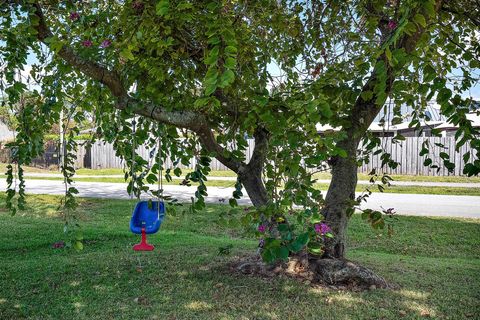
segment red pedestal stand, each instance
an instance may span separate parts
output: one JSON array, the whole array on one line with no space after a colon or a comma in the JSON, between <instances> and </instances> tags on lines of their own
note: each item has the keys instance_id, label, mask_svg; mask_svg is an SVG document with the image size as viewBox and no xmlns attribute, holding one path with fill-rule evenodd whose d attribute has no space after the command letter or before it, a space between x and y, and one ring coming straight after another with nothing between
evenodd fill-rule
<instances>
[{"instance_id":1,"label":"red pedestal stand","mask_svg":"<svg viewBox=\"0 0 480 320\"><path fill-rule=\"evenodd\" d=\"M150 251L154 250L154 246L147 243L146 238L146 233L145 228L142 228L141 239L141 243L137 244L133 246L133 250L138 251Z\"/></svg>"}]
</instances>

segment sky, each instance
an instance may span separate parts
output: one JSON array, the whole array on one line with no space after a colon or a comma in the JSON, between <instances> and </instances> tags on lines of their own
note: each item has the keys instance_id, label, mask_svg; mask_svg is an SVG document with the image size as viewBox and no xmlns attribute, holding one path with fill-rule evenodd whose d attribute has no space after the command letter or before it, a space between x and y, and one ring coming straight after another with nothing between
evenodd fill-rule
<instances>
[{"instance_id":1,"label":"sky","mask_svg":"<svg viewBox=\"0 0 480 320\"><path fill-rule=\"evenodd\" d=\"M462 93L462 97L466 98L470 97L475 100L480 101L480 84L478 84L474 87L470 88L470 90ZM27 64L24 69L21 73L24 78L29 74L32 65L38 62L34 54L29 54L27 60ZM271 73L273 77L282 75L280 69L276 63L270 63L267 68L270 73ZM40 87L37 85L31 84L29 89L33 90L35 89L40 90ZM458 69L452 73L454 75L460 75L461 71ZM478 75L480 75L480 69L475 69L474 72Z\"/></svg>"}]
</instances>

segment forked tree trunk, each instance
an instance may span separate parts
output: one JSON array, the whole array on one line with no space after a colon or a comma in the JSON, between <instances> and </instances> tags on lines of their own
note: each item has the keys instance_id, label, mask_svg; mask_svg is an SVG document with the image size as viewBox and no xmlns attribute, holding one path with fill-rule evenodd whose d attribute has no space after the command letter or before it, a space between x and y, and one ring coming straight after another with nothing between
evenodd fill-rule
<instances>
[{"instance_id":1,"label":"forked tree trunk","mask_svg":"<svg viewBox=\"0 0 480 320\"><path fill-rule=\"evenodd\" d=\"M281 273L336 287L348 287L354 289L391 288L392 286L383 278L379 276L369 269L354 263L345 259L346 233L348 221L347 210L355 196L355 189L357 181L357 166L355 157L358 140L350 139L339 143L339 146L347 152L348 158L337 157L333 159L332 168L332 181L326 199L326 205L323 212L326 217L327 222L333 230L335 237L326 244L326 254L321 257L309 255L306 251L291 255L287 264L278 263L271 265L267 265L257 256L252 259L238 261L233 264L232 268L243 273L252 273L272 276ZM246 166L242 166L238 172L239 177L253 203L257 208L269 202L269 198L262 180L261 169L261 163L254 159Z\"/></svg>"}]
</instances>

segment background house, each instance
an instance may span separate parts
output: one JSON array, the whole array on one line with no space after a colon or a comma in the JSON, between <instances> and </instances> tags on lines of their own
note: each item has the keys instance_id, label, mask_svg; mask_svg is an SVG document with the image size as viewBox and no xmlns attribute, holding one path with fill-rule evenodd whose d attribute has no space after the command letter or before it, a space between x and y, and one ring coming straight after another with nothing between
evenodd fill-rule
<instances>
[{"instance_id":1,"label":"background house","mask_svg":"<svg viewBox=\"0 0 480 320\"><path fill-rule=\"evenodd\" d=\"M428 104L425 110L425 118L419 124L420 129L410 128L409 125L412 119L412 108L407 106L402 106L403 122L394 125L389 124L387 120L394 118L392 108L386 108L389 110L380 113L369 127L370 132L379 137L393 137L400 134L406 137L432 137L432 128L439 129L443 137L453 137L459 127L449 122L440 112L440 107L434 102ZM480 101L475 101L471 104L470 111L466 116L469 121L471 121L473 127L480 128ZM327 125L318 125L316 130L320 133L331 131L338 131L341 129ZM385 119L384 123L380 122L381 119Z\"/></svg>"},{"instance_id":2,"label":"background house","mask_svg":"<svg viewBox=\"0 0 480 320\"><path fill-rule=\"evenodd\" d=\"M15 132L9 129L9 128L4 122L0 120L0 142L2 142L2 143L14 140L15 134Z\"/></svg>"}]
</instances>

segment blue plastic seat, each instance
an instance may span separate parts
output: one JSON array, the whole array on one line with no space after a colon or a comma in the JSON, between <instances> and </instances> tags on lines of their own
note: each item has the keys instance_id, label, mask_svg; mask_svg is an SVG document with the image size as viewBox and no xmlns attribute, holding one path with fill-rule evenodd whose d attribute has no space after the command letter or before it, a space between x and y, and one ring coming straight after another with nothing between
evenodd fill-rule
<instances>
[{"instance_id":1,"label":"blue plastic seat","mask_svg":"<svg viewBox=\"0 0 480 320\"><path fill-rule=\"evenodd\" d=\"M165 215L165 209L164 202L160 201L151 201L151 208L149 208L149 201L139 201L136 205L130 221L130 229L133 233L138 234L142 234L142 228L145 228L146 234L151 234L155 233L159 230ZM160 205L160 210L158 210L158 205Z\"/></svg>"}]
</instances>

